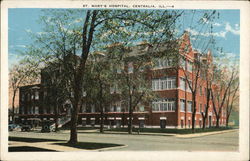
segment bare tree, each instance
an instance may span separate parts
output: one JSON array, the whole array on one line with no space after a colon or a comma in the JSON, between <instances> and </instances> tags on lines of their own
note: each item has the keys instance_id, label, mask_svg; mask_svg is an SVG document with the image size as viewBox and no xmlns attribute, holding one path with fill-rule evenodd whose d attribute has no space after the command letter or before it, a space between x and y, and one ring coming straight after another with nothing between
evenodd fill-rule
<instances>
[{"instance_id":1,"label":"bare tree","mask_svg":"<svg viewBox=\"0 0 250 161\"><path fill-rule=\"evenodd\" d=\"M19 87L26 85L31 84L37 83L39 80L38 78L39 70L37 70L37 64L36 64L33 62L29 62L25 60L21 60L19 63L11 67L9 74L9 78L10 88L12 91L12 120L14 124L14 118L15 112L14 114L15 108L15 101L16 95L18 91Z\"/></svg>"},{"instance_id":2,"label":"bare tree","mask_svg":"<svg viewBox=\"0 0 250 161\"><path fill-rule=\"evenodd\" d=\"M237 75L236 74L234 78L232 78L233 80L232 84L229 88L226 101L226 127L228 127L229 119L231 115L232 110L235 105L237 105L237 103L234 103L238 101L239 95L239 79Z\"/></svg>"},{"instance_id":3,"label":"bare tree","mask_svg":"<svg viewBox=\"0 0 250 161\"><path fill-rule=\"evenodd\" d=\"M230 87L232 84L236 74L236 72L235 70L231 71L231 73L229 77L227 78L226 72L224 67L224 69L216 69L214 72L214 83L212 86L211 94L212 98L213 110L215 114L216 120L216 127L218 128L220 125L220 120L222 111L227 98Z\"/></svg>"}]
</instances>

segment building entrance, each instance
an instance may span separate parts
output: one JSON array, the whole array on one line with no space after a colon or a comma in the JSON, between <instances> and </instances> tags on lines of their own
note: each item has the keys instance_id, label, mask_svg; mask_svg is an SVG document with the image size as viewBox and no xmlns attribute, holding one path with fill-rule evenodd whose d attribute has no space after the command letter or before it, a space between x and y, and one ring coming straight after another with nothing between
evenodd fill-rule
<instances>
[{"instance_id":1,"label":"building entrance","mask_svg":"<svg viewBox=\"0 0 250 161\"><path fill-rule=\"evenodd\" d=\"M160 127L162 128L166 128L166 120L160 120Z\"/></svg>"}]
</instances>

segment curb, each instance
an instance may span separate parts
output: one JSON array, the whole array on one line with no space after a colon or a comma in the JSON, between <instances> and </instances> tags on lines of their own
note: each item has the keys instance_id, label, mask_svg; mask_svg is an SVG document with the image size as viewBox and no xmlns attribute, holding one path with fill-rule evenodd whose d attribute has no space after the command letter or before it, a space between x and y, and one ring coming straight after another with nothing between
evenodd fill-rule
<instances>
[{"instance_id":1,"label":"curb","mask_svg":"<svg viewBox=\"0 0 250 161\"><path fill-rule=\"evenodd\" d=\"M209 135L213 135L218 134L230 132L238 131L240 129L234 129L232 130L225 130L221 131L209 132L202 133L190 134L183 135L179 134L175 135L175 137L182 138L187 138L200 137Z\"/></svg>"}]
</instances>

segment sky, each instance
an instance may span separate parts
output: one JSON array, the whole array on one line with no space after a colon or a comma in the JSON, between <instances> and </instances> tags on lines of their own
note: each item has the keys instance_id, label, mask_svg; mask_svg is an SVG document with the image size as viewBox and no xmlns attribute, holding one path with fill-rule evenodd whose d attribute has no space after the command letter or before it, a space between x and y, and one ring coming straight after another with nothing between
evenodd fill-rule
<instances>
[{"instance_id":1,"label":"sky","mask_svg":"<svg viewBox=\"0 0 250 161\"><path fill-rule=\"evenodd\" d=\"M33 40L31 38L29 32L36 33L42 32L42 27L38 20L42 14L42 10L37 8L30 9L26 8L14 8L8 10L8 51L9 67L18 62L21 58L20 51L25 51L26 47L31 44ZM216 10L216 18L213 22L205 20L204 18L204 22L208 23L213 25L213 35L215 39L217 47L223 48L223 53L227 56L233 59L239 60L240 52L240 10ZM200 24L196 23L201 16L201 10L183 10L185 11L177 25L181 26L176 30L180 34L184 32L184 29L190 33L191 40L193 43L194 48L199 41L209 37L211 33L205 28L204 30ZM214 55L220 55L220 52L214 50ZM199 50L199 47L196 48Z\"/></svg>"}]
</instances>

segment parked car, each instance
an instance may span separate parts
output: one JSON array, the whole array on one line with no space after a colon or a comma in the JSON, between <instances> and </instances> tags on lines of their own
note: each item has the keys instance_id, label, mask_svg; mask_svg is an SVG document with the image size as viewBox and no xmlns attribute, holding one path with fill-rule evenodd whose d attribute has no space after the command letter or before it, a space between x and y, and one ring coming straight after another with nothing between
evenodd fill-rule
<instances>
[{"instance_id":1,"label":"parked car","mask_svg":"<svg viewBox=\"0 0 250 161\"><path fill-rule=\"evenodd\" d=\"M31 124L28 124L26 123L21 126L21 131L29 131L33 128Z\"/></svg>"},{"instance_id":2,"label":"parked car","mask_svg":"<svg viewBox=\"0 0 250 161\"><path fill-rule=\"evenodd\" d=\"M9 124L8 127L9 131L17 130L17 129L21 127L17 124Z\"/></svg>"},{"instance_id":3,"label":"parked car","mask_svg":"<svg viewBox=\"0 0 250 161\"><path fill-rule=\"evenodd\" d=\"M53 122L49 120L45 120L41 122L42 127L41 132L50 132L54 130Z\"/></svg>"}]
</instances>

